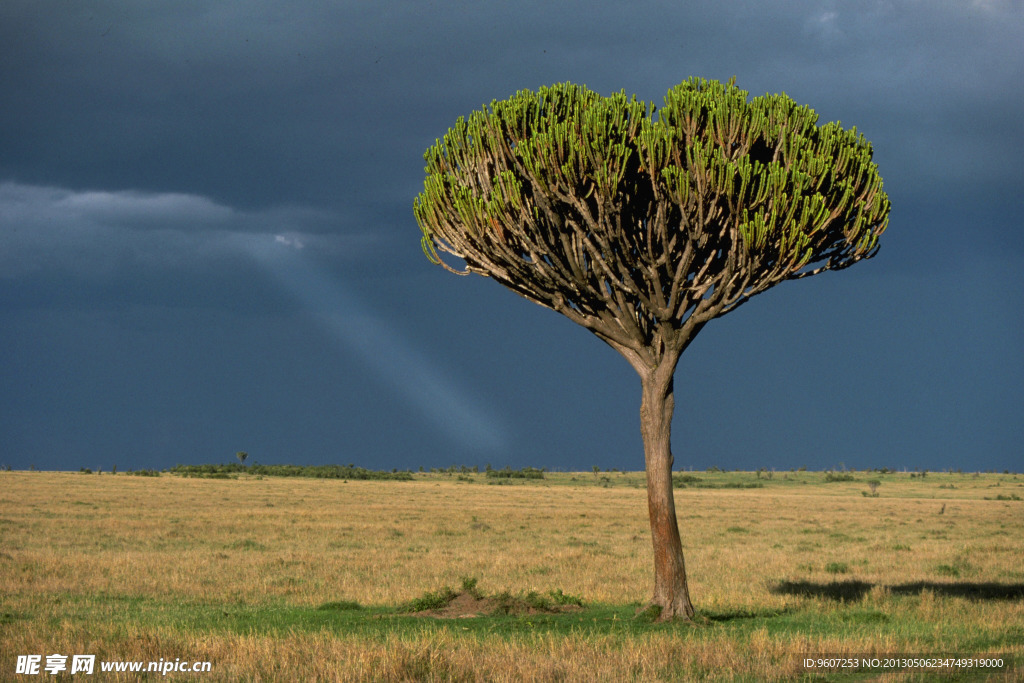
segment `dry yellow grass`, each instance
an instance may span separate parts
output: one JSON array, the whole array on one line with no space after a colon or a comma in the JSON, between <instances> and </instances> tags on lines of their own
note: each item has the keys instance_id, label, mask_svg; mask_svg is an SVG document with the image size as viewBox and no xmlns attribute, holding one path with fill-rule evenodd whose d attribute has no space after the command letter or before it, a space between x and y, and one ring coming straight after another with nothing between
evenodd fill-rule
<instances>
[{"instance_id":1,"label":"dry yellow grass","mask_svg":"<svg viewBox=\"0 0 1024 683\"><path fill-rule=\"evenodd\" d=\"M1007 475L931 475L926 479L886 476L876 498L863 496L864 480L823 485L773 482L765 489L681 489L677 504L696 605L719 621L715 627L657 630L632 637L526 631L507 636L461 638L456 628L373 637L329 631L239 632L130 620L119 614L126 602L149 601L156 615L168 605L258 609L315 607L330 601L355 600L365 606L392 606L467 576L479 577L484 589L522 591L560 589L591 604L641 603L650 589L651 559L644 490L630 486L598 487L593 475L557 475L541 482L500 487L430 475L411 482L372 482L244 477L228 480L3 471L0 475L0 645L0 679L11 673L14 654L82 651L116 659L201 659L215 663L206 680L398 680L422 677L438 680L658 680L687 671L717 677L786 680L798 673L798 652L921 652L945 643L960 647L968 633L1008 633L996 649L1024 653L1024 606L1019 599L975 600L927 590L894 596L891 589L913 584L1024 584L1024 501L984 499L1001 494L1024 496L1024 478ZM855 608L907 626L906 630L848 626L850 606L821 595L776 590L786 581L821 588L833 581L858 581L870 586ZM812 614L810 628L730 630L724 626L746 615L800 613ZM612 474L612 484L632 482L637 476ZM829 624L845 634L837 641Z\"/></svg>"}]
</instances>

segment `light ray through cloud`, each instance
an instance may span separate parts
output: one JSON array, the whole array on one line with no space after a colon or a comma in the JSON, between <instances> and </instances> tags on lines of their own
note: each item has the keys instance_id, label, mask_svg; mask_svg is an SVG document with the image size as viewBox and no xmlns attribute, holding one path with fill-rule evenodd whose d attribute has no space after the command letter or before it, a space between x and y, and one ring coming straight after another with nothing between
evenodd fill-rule
<instances>
[{"instance_id":1,"label":"light ray through cloud","mask_svg":"<svg viewBox=\"0 0 1024 683\"><path fill-rule=\"evenodd\" d=\"M335 339L369 366L381 380L392 387L436 429L453 441L467 448L489 453L505 450L509 441L506 428L501 421L436 369L436 364L414 348L393 329L366 308L343 284L330 276L301 254L304 244L298 236L280 234L272 237L255 235L236 235L242 248L312 314Z\"/></svg>"}]
</instances>

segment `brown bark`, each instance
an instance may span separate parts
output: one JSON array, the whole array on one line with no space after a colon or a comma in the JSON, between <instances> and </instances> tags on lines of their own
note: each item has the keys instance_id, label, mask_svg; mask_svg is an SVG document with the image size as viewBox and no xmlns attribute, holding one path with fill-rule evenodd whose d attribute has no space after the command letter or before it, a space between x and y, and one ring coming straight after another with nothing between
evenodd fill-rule
<instances>
[{"instance_id":1,"label":"brown bark","mask_svg":"<svg viewBox=\"0 0 1024 683\"><path fill-rule=\"evenodd\" d=\"M695 615L689 594L685 565L675 509L672 480L673 457L670 446L671 423L674 406L673 381L676 359L663 358L661 363L651 371L642 373L641 429L644 443L649 513L655 564L655 580L653 597L649 605L660 608L659 621L680 618L691 621Z\"/></svg>"}]
</instances>

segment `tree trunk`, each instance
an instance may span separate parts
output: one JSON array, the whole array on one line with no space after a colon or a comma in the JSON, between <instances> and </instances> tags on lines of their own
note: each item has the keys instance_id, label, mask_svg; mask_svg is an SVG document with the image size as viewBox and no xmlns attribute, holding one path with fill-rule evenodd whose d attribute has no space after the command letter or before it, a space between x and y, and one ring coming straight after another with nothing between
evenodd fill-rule
<instances>
[{"instance_id":1,"label":"tree trunk","mask_svg":"<svg viewBox=\"0 0 1024 683\"><path fill-rule=\"evenodd\" d=\"M649 513L654 554L655 574L654 594L650 606L660 607L659 621L680 618L691 620L695 613L689 596L685 566L675 509L672 480L673 459L670 446L671 421L674 408L673 381L675 359L664 358L656 368L642 374L641 429L644 443Z\"/></svg>"}]
</instances>

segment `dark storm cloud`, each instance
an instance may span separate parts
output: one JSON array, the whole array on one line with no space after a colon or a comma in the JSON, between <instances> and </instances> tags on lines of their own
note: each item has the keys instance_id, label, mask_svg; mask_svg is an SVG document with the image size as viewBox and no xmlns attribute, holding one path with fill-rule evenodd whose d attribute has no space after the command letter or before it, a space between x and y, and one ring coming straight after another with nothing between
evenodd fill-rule
<instances>
[{"instance_id":1,"label":"dark storm cloud","mask_svg":"<svg viewBox=\"0 0 1024 683\"><path fill-rule=\"evenodd\" d=\"M519 90L571 79L603 93L624 90L659 105L666 90L690 75L729 79L754 95L784 91L828 120L857 126L870 140L894 208L878 259L831 280L772 295L704 331L681 368L704 387L700 402L679 394L688 453L748 459L762 447L781 460L814 456L814 434L842 434L827 450L837 461L862 451L896 458L904 446L923 459L930 450L961 456L973 440L1006 457L1020 437L1022 325L1009 313L1023 290L1024 231L1020 231L1024 109L1017 90L1024 77L1024 9L1019 2L982 1L612 2L515 2L246 3L4 0L0 12L0 352L13 361L1 369L0 422L0 450L56 453L79 438L88 453L108 450L111 414L127 414L117 449L159 433L159 458L211 443L233 454L240 434L257 434L263 445L328 453L339 442L376 453L433 453L410 463L393 454L387 466L422 464L424 457L472 460L473 452L416 449L438 433L403 414L388 422L393 397L295 312L297 305L241 248L255 235L298 250L416 345L443 373L488 392L483 410L501 405L535 463L623 466L618 454L637 453L634 376L586 333L478 278L456 280L434 272L421 255L410 203L424 182L422 152L460 116ZM776 334L773 359L799 347L788 381L777 361L768 370L749 342ZM875 431L835 427L836 390ZM736 403L764 403L747 428L732 423ZM168 389L149 400L125 398L145 393L135 376ZM46 426L51 403L68 418L58 431ZM811 445L790 447L782 434L808 432ZM238 394L257 396L225 409Z\"/></svg>"},{"instance_id":2,"label":"dark storm cloud","mask_svg":"<svg viewBox=\"0 0 1024 683\"><path fill-rule=\"evenodd\" d=\"M913 192L924 192L928 183L1005 185L1020 179L1015 160L1024 149L1014 123L1020 110L1012 85L1022 79L1022 11L1010 3L793 3L767 11L761 3L704 4L682 9L675 3L594 4L590 3L355 3L314 5L97 2L62 4L42 13L37 2L12 2L2 8L4 110L0 172L10 180L83 189L174 191L247 206L276 202L355 205L368 215L405 203L418 186L422 149L462 114L521 88L572 79L604 92L623 89L659 103L665 89L692 74L721 78L738 75L740 85L755 94L785 90L830 118L857 124L874 140L890 172L913 178Z\"/></svg>"}]
</instances>

